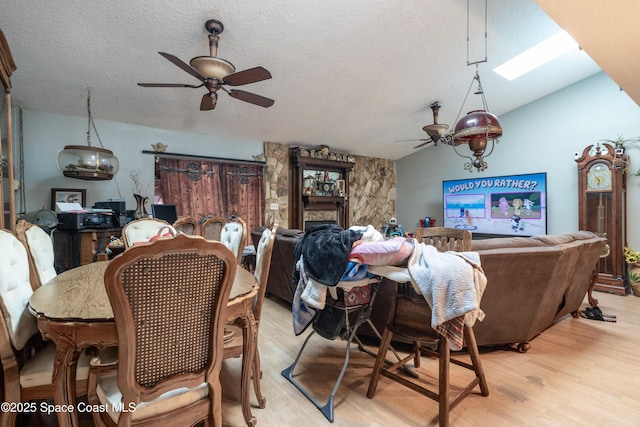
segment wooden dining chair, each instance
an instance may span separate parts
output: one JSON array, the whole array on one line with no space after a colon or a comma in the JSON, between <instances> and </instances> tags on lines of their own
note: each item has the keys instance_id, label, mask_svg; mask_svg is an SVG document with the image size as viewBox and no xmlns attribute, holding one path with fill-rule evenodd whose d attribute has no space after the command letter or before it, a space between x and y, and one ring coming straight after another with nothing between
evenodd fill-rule
<instances>
[{"instance_id":1,"label":"wooden dining chair","mask_svg":"<svg viewBox=\"0 0 640 427\"><path fill-rule=\"evenodd\" d=\"M177 232L182 233L189 235L197 235L197 222L194 217L188 216L181 216L172 224Z\"/></svg>"},{"instance_id":2,"label":"wooden dining chair","mask_svg":"<svg viewBox=\"0 0 640 427\"><path fill-rule=\"evenodd\" d=\"M207 426L222 426L222 389L219 377L223 354L223 333L226 320L226 309L237 266L234 255L220 242L208 241L201 237L180 234L171 239L160 239L152 243L134 246L110 262L105 272L105 288L113 309L118 337L118 353L117 370L111 365L103 365L98 357L92 360L87 398L91 405L106 405L108 411L93 412L95 425L129 425L188 426L203 422Z\"/></svg>"},{"instance_id":3,"label":"wooden dining chair","mask_svg":"<svg viewBox=\"0 0 640 427\"><path fill-rule=\"evenodd\" d=\"M449 411L479 385L482 396L488 396L489 392L472 327L464 323L463 330L464 339L470 357L471 363L452 357L447 339L431 328L431 309L424 296L417 294L410 283L397 284L397 293L393 301L388 322L385 326L375 364L368 388L367 397L372 398L375 394L380 375L384 376L439 402L439 425L444 427L449 425ZM472 237L470 231L441 227L433 227L414 230L414 237L418 242L434 246L440 252L453 251L462 252L471 250ZM438 390L432 390L424 382L420 383L406 375L401 375L399 371L412 361L416 369L421 367L421 358L423 354L438 358ZM449 383L450 363L471 370L475 374L473 380L463 387L457 388L458 392L454 397ZM397 362L388 366L385 361L393 337L412 342L412 350L408 355Z\"/></svg>"},{"instance_id":4,"label":"wooden dining chair","mask_svg":"<svg viewBox=\"0 0 640 427\"><path fill-rule=\"evenodd\" d=\"M19 220L16 225L15 233L17 238L25 245L29 258L30 278L33 291L58 275L55 269L55 257L52 238L43 229L36 225L24 220Z\"/></svg>"},{"instance_id":5,"label":"wooden dining chair","mask_svg":"<svg viewBox=\"0 0 640 427\"><path fill-rule=\"evenodd\" d=\"M142 218L140 219L131 221L124 226L122 230L122 239L125 250L137 243L146 243L155 238L160 237L158 233L163 234L173 235L177 234L175 228L165 220L154 218Z\"/></svg>"},{"instance_id":6,"label":"wooden dining chair","mask_svg":"<svg viewBox=\"0 0 640 427\"><path fill-rule=\"evenodd\" d=\"M255 322L254 346L255 350L252 369L252 375L254 390L260 408L264 408L266 404L266 400L261 393L260 380L262 375L258 347L259 326L261 317L261 313L266 292L266 288L270 269L272 254L279 225L276 221L272 228L264 230L259 241L256 253L256 267L254 272L254 276L258 285L258 292L254 304L253 315ZM237 324L226 325L232 338L225 342L224 353L225 358L242 356L243 352L243 346L242 331Z\"/></svg>"},{"instance_id":7,"label":"wooden dining chair","mask_svg":"<svg viewBox=\"0 0 640 427\"><path fill-rule=\"evenodd\" d=\"M244 249L248 241L248 232L246 224L241 218L234 215L232 215L222 228L221 233L220 241L227 246L230 250L236 254L238 264L242 264L242 258Z\"/></svg>"},{"instance_id":8,"label":"wooden dining chair","mask_svg":"<svg viewBox=\"0 0 640 427\"><path fill-rule=\"evenodd\" d=\"M226 221L222 216L218 216L208 217L202 219L200 226L200 230L201 236L208 240L212 240L221 241L221 232L224 225Z\"/></svg>"},{"instance_id":9,"label":"wooden dining chair","mask_svg":"<svg viewBox=\"0 0 640 427\"><path fill-rule=\"evenodd\" d=\"M29 276L30 271L27 251L23 244L11 233L5 230L0 230L0 303L0 309L3 318L0 322L0 353L2 368L3 401L15 404L22 402L30 406L24 406L38 413L39 406L32 402L54 398L53 372L56 355L56 346L51 342L43 342L38 329L36 317L29 312L28 302L33 291ZM76 370L76 396L86 395L89 359L82 354ZM0 412L0 426L4 427L16 425L17 411L4 411Z\"/></svg>"}]
</instances>

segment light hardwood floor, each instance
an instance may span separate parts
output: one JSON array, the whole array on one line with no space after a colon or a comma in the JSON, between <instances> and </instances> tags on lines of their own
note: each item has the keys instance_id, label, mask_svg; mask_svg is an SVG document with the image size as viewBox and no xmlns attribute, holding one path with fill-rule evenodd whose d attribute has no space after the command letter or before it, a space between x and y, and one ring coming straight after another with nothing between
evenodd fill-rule
<instances>
[{"instance_id":1,"label":"light hardwood floor","mask_svg":"<svg viewBox=\"0 0 640 427\"><path fill-rule=\"evenodd\" d=\"M524 354L502 349L481 349L481 358L490 389L490 396L471 395L451 411L450 420L452 426L638 426L640 422L640 299L631 295L624 297L596 292L600 308L607 314L615 314L618 322L612 323L568 316L533 340L531 350ZM291 364L308 332L296 337L293 332L290 308L279 300L266 298L260 330L260 346L263 372L262 389L267 401L266 409L252 408L260 426L327 426L332 425L312 403L279 373ZM437 425L437 403L382 376L374 399L367 399L366 394L374 359L353 345L349 364L335 400L335 426L363 427L376 426L418 426ZM344 354L345 342L341 340L329 341L316 335L311 340L296 370L296 379L305 385L318 400L325 401L339 371ZM240 359L225 360L222 374L224 426L244 426L239 397ZM460 377L456 368L452 366L452 384ZM435 361L424 360L423 367L435 366ZM255 397L252 393L252 404L256 405Z\"/></svg>"},{"instance_id":2,"label":"light hardwood floor","mask_svg":"<svg viewBox=\"0 0 640 427\"><path fill-rule=\"evenodd\" d=\"M595 292L603 313L617 315L617 323L590 320L568 316L533 340L531 350L524 354L502 349L481 349L481 357L490 390L490 396L470 395L451 411L450 422L451 426L537 426L640 426L640 299L631 295L625 297ZM263 311L259 342L263 370L262 389L267 401L266 409L259 409L252 391L251 400L258 427L316 426L328 427L332 425L280 372L291 364L308 332L296 338L293 332L290 308L279 300L266 298ZM381 377L375 398L367 399L366 394L374 359L353 346L349 365L336 396L334 426L363 427L379 426L390 427L437 425L437 403L386 378ZM318 400L325 401L337 376L344 356L345 342L340 340L330 341L314 335L296 370L296 379L307 387ZM223 426L228 427L245 427L240 404L240 358L225 360L222 373L223 393ZM55 417L43 417L35 426L56 426ZM81 427L94 426L89 415L80 418ZM460 377L456 367L452 367L452 384ZM423 359L423 367L435 367L434 361Z\"/></svg>"}]
</instances>

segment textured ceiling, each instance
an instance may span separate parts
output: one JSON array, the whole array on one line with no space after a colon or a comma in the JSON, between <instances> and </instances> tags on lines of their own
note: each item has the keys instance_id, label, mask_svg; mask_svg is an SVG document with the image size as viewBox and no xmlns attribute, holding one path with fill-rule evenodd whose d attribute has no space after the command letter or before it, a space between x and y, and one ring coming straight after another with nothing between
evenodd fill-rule
<instances>
[{"instance_id":1,"label":"textured ceiling","mask_svg":"<svg viewBox=\"0 0 640 427\"><path fill-rule=\"evenodd\" d=\"M430 103L441 101L439 122L453 126L475 74L474 66L467 67L467 0L407 0L391 2L387 0L224 0L220 1L186 0L120 0L104 1L86 0L28 1L0 0L0 27L8 40L17 68L11 77L13 105L67 115L86 116L86 89L91 86L93 118L209 135L215 139L266 141L314 146L327 143L335 151L393 159L413 153L416 142L395 142L399 140L426 137L421 127L432 123ZM601 71L600 67L583 51L571 53L510 83L494 73L492 68L561 29L533 0L489 0L488 25L488 62L478 66L490 111L500 115ZM260 65L271 71L272 79L237 88L275 99L275 105L266 109L234 99L221 92L215 111L198 111L204 89L176 88L141 88L137 82L200 83L157 53L161 51L170 53L185 61L210 52L204 22L214 17L226 26L220 37L218 56L232 62L238 71ZM470 39L471 61L484 58L484 1L471 0ZM463 110L477 109L482 104L472 90ZM596 26L589 29L594 35L606 31Z\"/></svg>"}]
</instances>

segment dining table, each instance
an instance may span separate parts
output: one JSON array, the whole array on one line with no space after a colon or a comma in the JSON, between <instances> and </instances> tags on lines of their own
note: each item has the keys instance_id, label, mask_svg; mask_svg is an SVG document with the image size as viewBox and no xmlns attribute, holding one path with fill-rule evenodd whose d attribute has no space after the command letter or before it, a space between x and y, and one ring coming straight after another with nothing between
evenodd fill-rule
<instances>
[{"instance_id":1,"label":"dining table","mask_svg":"<svg viewBox=\"0 0 640 427\"><path fill-rule=\"evenodd\" d=\"M101 349L118 346L118 336L113 313L104 284L104 274L109 261L99 261L74 268L61 273L44 285L35 290L29 301L29 310L37 319L37 324L43 338L53 341L56 346L56 355L53 370L53 383L55 387L54 406L64 408L76 408L76 368L78 359L84 350L90 348ZM226 309L227 323L241 320L243 340L243 356L241 374L241 403L244 417L248 425L255 425L255 419L252 415L249 402L250 379L255 347L256 322L253 313L254 298L257 294L258 286L257 281L250 272L238 266ZM59 427L78 427L77 411L73 410L55 411Z\"/></svg>"}]
</instances>

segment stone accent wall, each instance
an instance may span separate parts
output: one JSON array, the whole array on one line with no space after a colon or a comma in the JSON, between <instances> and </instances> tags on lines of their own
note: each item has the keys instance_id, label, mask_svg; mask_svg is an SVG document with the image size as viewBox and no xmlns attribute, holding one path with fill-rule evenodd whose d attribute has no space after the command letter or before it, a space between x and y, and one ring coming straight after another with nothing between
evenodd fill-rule
<instances>
[{"instance_id":1,"label":"stone accent wall","mask_svg":"<svg viewBox=\"0 0 640 427\"><path fill-rule=\"evenodd\" d=\"M351 225L366 225L371 224L380 230L387 224L390 218L395 216L396 200L396 185L395 162L390 160L360 156L355 156L355 165L350 175L350 186L349 190L350 204L349 220ZM266 159L265 174L265 224L270 224L275 220L279 221L280 227L289 228L288 220L289 216L289 145L272 142L265 142L264 149ZM318 212L320 217L306 219L334 219L324 216L336 213ZM278 210L270 210L272 202L278 204Z\"/></svg>"},{"instance_id":2,"label":"stone accent wall","mask_svg":"<svg viewBox=\"0 0 640 427\"><path fill-rule=\"evenodd\" d=\"M266 160L265 173L265 224L271 225L276 219L279 223L280 227L288 228L289 208L289 145L281 144L270 142L264 142L264 151ZM271 210L272 203L277 203L279 209L275 210Z\"/></svg>"},{"instance_id":3,"label":"stone accent wall","mask_svg":"<svg viewBox=\"0 0 640 427\"><path fill-rule=\"evenodd\" d=\"M350 176L350 225L372 225L380 231L396 213L396 183L395 162L390 160L359 156L355 156L356 164Z\"/></svg>"}]
</instances>

